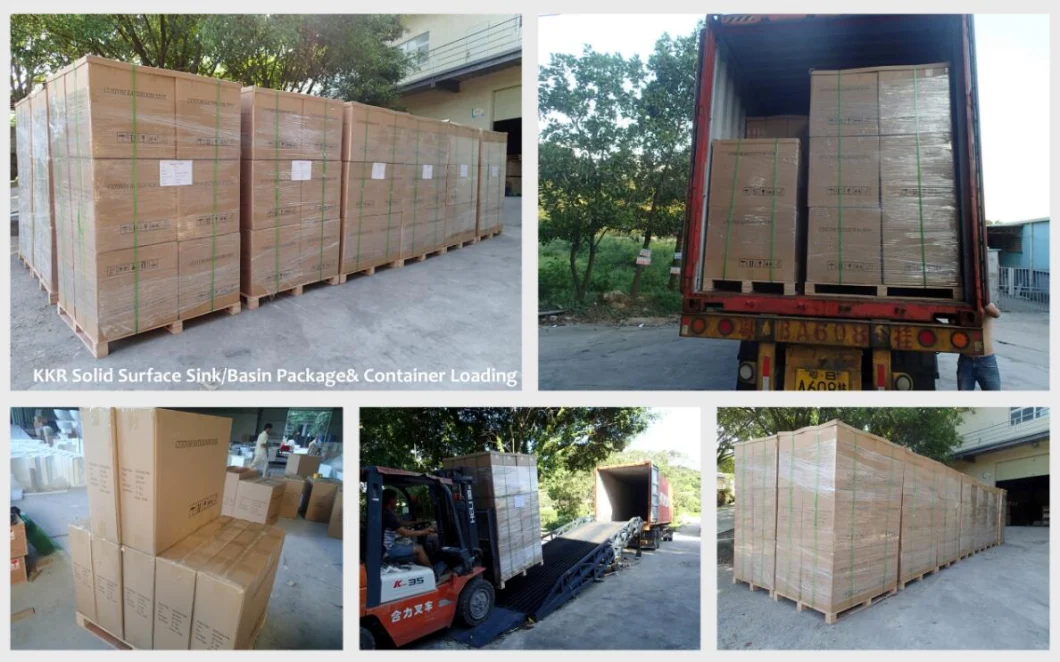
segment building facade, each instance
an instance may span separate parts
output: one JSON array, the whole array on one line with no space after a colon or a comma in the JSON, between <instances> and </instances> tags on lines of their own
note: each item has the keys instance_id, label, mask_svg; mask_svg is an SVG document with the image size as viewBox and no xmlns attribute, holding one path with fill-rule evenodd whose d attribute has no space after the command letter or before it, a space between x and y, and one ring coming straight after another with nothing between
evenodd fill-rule
<instances>
[{"instance_id":1,"label":"building facade","mask_svg":"<svg viewBox=\"0 0 1060 662\"><path fill-rule=\"evenodd\" d=\"M1008 520L1011 525L1037 525L1047 520L1049 500L1049 407L1016 407L1012 408L975 408L966 413L958 430L964 440L954 452L952 464L956 469L981 481L1007 490L1009 507Z\"/></svg>"},{"instance_id":2,"label":"building facade","mask_svg":"<svg viewBox=\"0 0 1060 662\"><path fill-rule=\"evenodd\" d=\"M508 155L506 187L510 195L521 195L522 93L522 17L518 14L488 15L457 15L412 14L403 16L406 32L398 47L418 59L414 68L398 85L402 106L410 113L508 134Z\"/></svg>"}]
</instances>

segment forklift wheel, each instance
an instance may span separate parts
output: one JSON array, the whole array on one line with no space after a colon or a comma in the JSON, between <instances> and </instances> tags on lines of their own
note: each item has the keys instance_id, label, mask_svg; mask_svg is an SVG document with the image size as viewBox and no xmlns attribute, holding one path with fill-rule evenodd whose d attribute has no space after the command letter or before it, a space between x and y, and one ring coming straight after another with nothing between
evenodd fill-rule
<instances>
[{"instance_id":1,"label":"forklift wheel","mask_svg":"<svg viewBox=\"0 0 1060 662\"><path fill-rule=\"evenodd\" d=\"M360 650L372 650L376 649L376 645L375 638L371 631L362 626L360 629Z\"/></svg>"},{"instance_id":2,"label":"forklift wheel","mask_svg":"<svg viewBox=\"0 0 1060 662\"><path fill-rule=\"evenodd\" d=\"M458 598L457 615L462 622L469 627L477 626L486 620L492 612L495 600L495 593L492 585L479 577L472 580L463 590Z\"/></svg>"}]
</instances>

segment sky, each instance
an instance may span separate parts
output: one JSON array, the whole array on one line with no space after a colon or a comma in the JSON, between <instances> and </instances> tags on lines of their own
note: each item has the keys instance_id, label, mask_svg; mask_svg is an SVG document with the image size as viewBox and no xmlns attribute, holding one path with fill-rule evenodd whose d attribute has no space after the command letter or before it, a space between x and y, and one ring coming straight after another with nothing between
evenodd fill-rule
<instances>
[{"instance_id":1,"label":"sky","mask_svg":"<svg viewBox=\"0 0 1060 662\"><path fill-rule=\"evenodd\" d=\"M652 451L677 451L685 455L688 460L682 464L702 472L701 459L702 438L700 409L692 407L682 408L655 408L651 410L660 416L654 423L631 443L629 450Z\"/></svg>"},{"instance_id":2,"label":"sky","mask_svg":"<svg viewBox=\"0 0 1060 662\"><path fill-rule=\"evenodd\" d=\"M1047 15L995 15L976 15L975 22L979 89L985 206L987 219L1008 222L1048 216L1051 184L1049 177L1049 31ZM550 53L580 53L586 42L599 51L620 53L627 57L636 54L646 57L653 49L655 40L665 32L675 35L691 33L702 15L564 15L542 16L539 20L539 60L546 63Z\"/></svg>"}]
</instances>

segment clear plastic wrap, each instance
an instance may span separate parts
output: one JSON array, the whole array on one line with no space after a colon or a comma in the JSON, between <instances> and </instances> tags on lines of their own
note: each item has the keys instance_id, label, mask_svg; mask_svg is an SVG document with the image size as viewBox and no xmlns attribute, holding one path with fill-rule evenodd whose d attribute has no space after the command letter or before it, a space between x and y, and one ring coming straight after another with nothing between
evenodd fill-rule
<instances>
[{"instance_id":1,"label":"clear plastic wrap","mask_svg":"<svg viewBox=\"0 0 1060 662\"><path fill-rule=\"evenodd\" d=\"M773 591L778 547L778 435L739 443L734 446L735 472L734 545L734 579ZM787 445L791 437L790 433L781 433L782 445Z\"/></svg>"},{"instance_id":2,"label":"clear plastic wrap","mask_svg":"<svg viewBox=\"0 0 1060 662\"><path fill-rule=\"evenodd\" d=\"M448 164L446 171L445 246L475 239L476 235L477 206L479 183L480 129L451 124L452 128L449 137Z\"/></svg>"},{"instance_id":3,"label":"clear plastic wrap","mask_svg":"<svg viewBox=\"0 0 1060 662\"><path fill-rule=\"evenodd\" d=\"M969 476L961 474L961 504L960 553L962 557L972 554L976 548L975 516L978 497L978 486L977 481Z\"/></svg>"},{"instance_id":4,"label":"clear plastic wrap","mask_svg":"<svg viewBox=\"0 0 1060 662\"><path fill-rule=\"evenodd\" d=\"M811 90L809 129L811 138L822 136L840 136L879 135L878 74L876 69L854 69L838 71L812 71L810 76Z\"/></svg>"},{"instance_id":5,"label":"clear plastic wrap","mask_svg":"<svg viewBox=\"0 0 1060 662\"><path fill-rule=\"evenodd\" d=\"M32 192L33 172L32 151L32 117L30 105L30 98L26 97L15 104L15 148L18 173L18 231L19 235L18 248L19 255L24 261L32 263L33 257L32 243L34 235L33 231Z\"/></svg>"},{"instance_id":6,"label":"clear plastic wrap","mask_svg":"<svg viewBox=\"0 0 1060 662\"><path fill-rule=\"evenodd\" d=\"M502 229L505 192L507 152L507 133L482 130L481 135L479 166L479 189L477 207L476 235L481 236L498 232Z\"/></svg>"},{"instance_id":7,"label":"clear plastic wrap","mask_svg":"<svg viewBox=\"0 0 1060 662\"><path fill-rule=\"evenodd\" d=\"M901 555L899 560L900 582L905 582L938 568L939 538L943 528L943 501L940 497L940 474L945 468L939 463L906 450L904 457L904 471L902 505Z\"/></svg>"},{"instance_id":8,"label":"clear plastic wrap","mask_svg":"<svg viewBox=\"0 0 1060 662\"><path fill-rule=\"evenodd\" d=\"M953 469L940 465L937 473L938 485L937 491L940 502L941 523L938 532L937 560L939 565L950 563L957 560L960 555L960 517L961 495L961 475Z\"/></svg>"},{"instance_id":9,"label":"clear plastic wrap","mask_svg":"<svg viewBox=\"0 0 1060 662\"><path fill-rule=\"evenodd\" d=\"M55 74L47 83L60 306L63 313L98 357L106 354L106 343L238 303L239 189L239 86L235 83L86 56Z\"/></svg>"}]
</instances>

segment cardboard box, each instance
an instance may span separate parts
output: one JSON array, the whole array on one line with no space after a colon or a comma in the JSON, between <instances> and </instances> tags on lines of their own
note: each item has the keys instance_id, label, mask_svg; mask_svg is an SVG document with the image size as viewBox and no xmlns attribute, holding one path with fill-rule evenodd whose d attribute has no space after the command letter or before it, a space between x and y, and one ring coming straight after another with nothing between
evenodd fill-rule
<instances>
[{"instance_id":1,"label":"cardboard box","mask_svg":"<svg viewBox=\"0 0 1060 662\"><path fill-rule=\"evenodd\" d=\"M807 283L854 285L880 285L883 277L881 261L881 213L879 209L861 208L840 209L811 207L809 211L807 250Z\"/></svg>"},{"instance_id":2,"label":"cardboard box","mask_svg":"<svg viewBox=\"0 0 1060 662\"><path fill-rule=\"evenodd\" d=\"M277 570L284 537L284 530L268 525L250 541L242 537L232 541L217 554L212 561L197 573L195 591L194 621L190 648L194 650L225 650L249 648L262 616L266 610Z\"/></svg>"},{"instance_id":3,"label":"cardboard box","mask_svg":"<svg viewBox=\"0 0 1060 662\"><path fill-rule=\"evenodd\" d=\"M477 211L475 203L447 205L445 209L444 227L445 233L445 245L450 246L475 238L476 216Z\"/></svg>"},{"instance_id":4,"label":"cardboard box","mask_svg":"<svg viewBox=\"0 0 1060 662\"><path fill-rule=\"evenodd\" d=\"M342 225L343 231L340 249L341 264L340 273L349 274L370 269L396 261L401 258L402 233L404 214L396 213L343 219Z\"/></svg>"},{"instance_id":5,"label":"cardboard box","mask_svg":"<svg viewBox=\"0 0 1060 662\"><path fill-rule=\"evenodd\" d=\"M341 237L341 221L336 219L327 222L312 221L304 222L300 227L300 268L302 281L306 283L318 282L338 275Z\"/></svg>"},{"instance_id":6,"label":"cardboard box","mask_svg":"<svg viewBox=\"0 0 1060 662\"><path fill-rule=\"evenodd\" d=\"M178 242L179 270L178 293L178 318L182 320L189 319L239 303L240 299L240 235L238 231L227 235Z\"/></svg>"},{"instance_id":7,"label":"cardboard box","mask_svg":"<svg viewBox=\"0 0 1060 662\"><path fill-rule=\"evenodd\" d=\"M947 468L937 462L907 450L889 456L888 472L894 469L893 464L899 462L904 464L900 541L899 582L905 582L938 568L938 542L943 516L942 502L939 493L940 474Z\"/></svg>"},{"instance_id":8,"label":"cardboard box","mask_svg":"<svg viewBox=\"0 0 1060 662\"><path fill-rule=\"evenodd\" d=\"M883 202L886 206L888 199L923 201L924 206L939 206L956 207L956 199L953 148L951 137L947 134L884 136L880 138L880 173Z\"/></svg>"},{"instance_id":9,"label":"cardboard box","mask_svg":"<svg viewBox=\"0 0 1060 662\"><path fill-rule=\"evenodd\" d=\"M177 239L177 190L182 186L162 186L160 182L166 162L155 159L97 159L82 162L87 178L75 183L75 187L83 187L83 203L79 205L83 230L78 233L79 249L85 252L98 253L173 242Z\"/></svg>"},{"instance_id":10,"label":"cardboard box","mask_svg":"<svg viewBox=\"0 0 1060 662\"><path fill-rule=\"evenodd\" d=\"M240 188L241 164L239 160L229 161L196 160L191 162L191 185L173 187L176 193L176 239L183 241L234 233L240 231Z\"/></svg>"},{"instance_id":11,"label":"cardboard box","mask_svg":"<svg viewBox=\"0 0 1060 662\"><path fill-rule=\"evenodd\" d=\"M800 142L795 139L773 139L769 140L715 140L712 144L709 201L712 206L761 205L795 206L800 202L798 187L800 162Z\"/></svg>"},{"instance_id":12,"label":"cardboard box","mask_svg":"<svg viewBox=\"0 0 1060 662\"><path fill-rule=\"evenodd\" d=\"M28 580L28 576L26 562L26 556L11 558L10 563L11 570L10 579L11 586L27 582Z\"/></svg>"},{"instance_id":13,"label":"cardboard box","mask_svg":"<svg viewBox=\"0 0 1060 662\"><path fill-rule=\"evenodd\" d=\"M303 180L298 178L306 176L304 162L295 159L273 160L243 160L241 166L241 203L240 220L243 231L264 229L282 226L297 225L301 218L301 194ZM312 168L310 164L310 177Z\"/></svg>"},{"instance_id":14,"label":"cardboard box","mask_svg":"<svg viewBox=\"0 0 1060 662\"><path fill-rule=\"evenodd\" d=\"M180 72L172 72L175 77L176 111L176 159L214 159L238 161L240 157L241 133L240 84L233 82L192 75Z\"/></svg>"},{"instance_id":15,"label":"cardboard box","mask_svg":"<svg viewBox=\"0 0 1060 662\"><path fill-rule=\"evenodd\" d=\"M288 457L284 475L297 475L305 477L309 477L315 474L319 468L322 459L321 456L291 453Z\"/></svg>"},{"instance_id":16,"label":"cardboard box","mask_svg":"<svg viewBox=\"0 0 1060 662\"><path fill-rule=\"evenodd\" d=\"M91 543L94 582L95 586L96 624L114 636L124 640L123 591L121 546L93 535Z\"/></svg>"},{"instance_id":17,"label":"cardboard box","mask_svg":"<svg viewBox=\"0 0 1060 662\"><path fill-rule=\"evenodd\" d=\"M241 481L254 480L261 477L260 473L256 470L247 467L233 466L226 467L221 515L230 517L234 516L234 512L236 501L236 495L238 486Z\"/></svg>"},{"instance_id":18,"label":"cardboard box","mask_svg":"<svg viewBox=\"0 0 1060 662\"><path fill-rule=\"evenodd\" d=\"M25 528L25 524L21 519L18 522L10 527L11 549L10 558L14 558L28 555L28 548Z\"/></svg>"},{"instance_id":19,"label":"cardboard box","mask_svg":"<svg viewBox=\"0 0 1060 662\"><path fill-rule=\"evenodd\" d=\"M503 224L503 208L504 204L507 151L507 133L482 130L481 134L479 166L479 178L480 182L477 205L476 232L479 236L499 231Z\"/></svg>"},{"instance_id":20,"label":"cardboard box","mask_svg":"<svg viewBox=\"0 0 1060 662\"><path fill-rule=\"evenodd\" d=\"M788 205L766 206L742 203L730 209L727 205L711 205L708 210L706 257L704 264L706 279L795 283L799 278L801 258L799 252L799 222L796 208Z\"/></svg>"},{"instance_id":21,"label":"cardboard box","mask_svg":"<svg viewBox=\"0 0 1060 662\"><path fill-rule=\"evenodd\" d=\"M778 571L775 578L776 557L778 551L777 480L778 434L770 437L734 444L734 457L736 465L735 490L741 497L737 499L734 514L734 579L772 590L777 587L773 580L781 581ZM791 433L784 433L783 447L790 447Z\"/></svg>"},{"instance_id":22,"label":"cardboard box","mask_svg":"<svg viewBox=\"0 0 1060 662\"><path fill-rule=\"evenodd\" d=\"M888 206L883 218L885 226L882 235L884 283L892 286L952 288L961 286L959 240L955 228L947 230L920 230L913 224L907 223L912 212L907 206L897 215L893 206ZM953 210L936 214L928 214L925 225L939 224L947 217L953 218Z\"/></svg>"},{"instance_id":23,"label":"cardboard box","mask_svg":"<svg viewBox=\"0 0 1060 662\"><path fill-rule=\"evenodd\" d=\"M68 549L73 569L73 574L76 611L92 621L96 621L95 584L94 580L92 556L92 537L89 522L68 524Z\"/></svg>"},{"instance_id":24,"label":"cardboard box","mask_svg":"<svg viewBox=\"0 0 1060 662\"><path fill-rule=\"evenodd\" d=\"M880 135L909 135L939 133L948 134L952 133L950 86L947 63L922 65L886 67L879 69L879 93Z\"/></svg>"},{"instance_id":25,"label":"cardboard box","mask_svg":"<svg viewBox=\"0 0 1060 662\"><path fill-rule=\"evenodd\" d=\"M340 219L340 209L343 166L338 162L317 161L310 161L310 178L300 182L300 223L336 220Z\"/></svg>"},{"instance_id":26,"label":"cardboard box","mask_svg":"<svg viewBox=\"0 0 1060 662\"><path fill-rule=\"evenodd\" d=\"M115 423L121 481L122 544L147 554L156 555L220 515L225 476L225 468L231 432L232 419L160 409L118 409Z\"/></svg>"},{"instance_id":27,"label":"cardboard box","mask_svg":"<svg viewBox=\"0 0 1060 662\"><path fill-rule=\"evenodd\" d=\"M317 522L329 522L333 506L341 483L330 479L318 478L310 478L307 482L309 492L308 501L304 515L306 520Z\"/></svg>"},{"instance_id":28,"label":"cardboard box","mask_svg":"<svg viewBox=\"0 0 1060 662\"><path fill-rule=\"evenodd\" d=\"M344 102L332 99L303 95L303 134L302 139L303 157L307 159L316 159L335 166L336 173L341 157L341 145L343 133L343 110Z\"/></svg>"},{"instance_id":29,"label":"cardboard box","mask_svg":"<svg viewBox=\"0 0 1060 662\"><path fill-rule=\"evenodd\" d=\"M284 487L283 481L272 479L257 478L253 480L239 481L236 487L237 493L233 517L260 524L274 524L279 516Z\"/></svg>"},{"instance_id":30,"label":"cardboard box","mask_svg":"<svg viewBox=\"0 0 1060 662\"><path fill-rule=\"evenodd\" d=\"M342 108L344 116L342 158L343 162L392 162L396 148L396 124L398 113L385 109L347 101Z\"/></svg>"},{"instance_id":31,"label":"cardboard box","mask_svg":"<svg viewBox=\"0 0 1060 662\"><path fill-rule=\"evenodd\" d=\"M221 549L247 529L251 523L223 516L211 522L165 551L156 558L155 571L155 592L156 600L154 630L154 649L183 650L189 649L195 596L195 583L198 570L207 565Z\"/></svg>"},{"instance_id":32,"label":"cardboard box","mask_svg":"<svg viewBox=\"0 0 1060 662\"><path fill-rule=\"evenodd\" d=\"M810 142L808 201L809 207L880 207L880 140L877 136L835 137L814 137Z\"/></svg>"},{"instance_id":33,"label":"cardboard box","mask_svg":"<svg viewBox=\"0 0 1060 662\"><path fill-rule=\"evenodd\" d=\"M283 478L283 488L279 517L295 519L304 510L302 506L308 496L309 486L306 478L302 476L297 476L285 475Z\"/></svg>"},{"instance_id":34,"label":"cardboard box","mask_svg":"<svg viewBox=\"0 0 1060 662\"><path fill-rule=\"evenodd\" d=\"M343 539L343 490L341 484L336 496L332 509L327 531L329 537Z\"/></svg>"},{"instance_id":35,"label":"cardboard box","mask_svg":"<svg viewBox=\"0 0 1060 662\"><path fill-rule=\"evenodd\" d=\"M114 410L109 408L81 408L81 421L84 449L89 517L88 525L93 537L117 544L121 542L118 455L115 431Z\"/></svg>"},{"instance_id":36,"label":"cardboard box","mask_svg":"<svg viewBox=\"0 0 1060 662\"><path fill-rule=\"evenodd\" d=\"M777 115L779 116L755 117L746 117L745 122L745 138L754 139L797 138L805 140L808 131L809 117L804 115Z\"/></svg>"},{"instance_id":37,"label":"cardboard box","mask_svg":"<svg viewBox=\"0 0 1060 662\"><path fill-rule=\"evenodd\" d=\"M242 248L241 255L241 288L242 294L256 297L265 296L289 289L301 284L301 225L294 225L261 230L245 231L241 233Z\"/></svg>"},{"instance_id":38,"label":"cardboard box","mask_svg":"<svg viewBox=\"0 0 1060 662\"><path fill-rule=\"evenodd\" d=\"M153 555L141 553L127 546L123 546L121 551L124 604L124 640L137 649L152 649L155 599L154 591L155 581L155 559Z\"/></svg>"},{"instance_id":39,"label":"cardboard box","mask_svg":"<svg viewBox=\"0 0 1060 662\"><path fill-rule=\"evenodd\" d=\"M325 158L330 161L338 161L340 157L339 139L342 134L342 117L338 102L312 96L251 86L243 88L241 94L242 124L242 159L273 159L277 160Z\"/></svg>"},{"instance_id":40,"label":"cardboard box","mask_svg":"<svg viewBox=\"0 0 1060 662\"><path fill-rule=\"evenodd\" d=\"M809 131L811 138L822 137L879 135L878 75L875 69L861 69L840 71L811 71L811 101L809 121Z\"/></svg>"},{"instance_id":41,"label":"cardboard box","mask_svg":"<svg viewBox=\"0 0 1060 662\"><path fill-rule=\"evenodd\" d=\"M961 478L958 472L943 465L937 472L938 480L937 490L939 501L939 512L941 516L941 526L936 522L938 534L937 550L936 554L940 565L958 560L960 553L960 522Z\"/></svg>"},{"instance_id":42,"label":"cardboard box","mask_svg":"<svg viewBox=\"0 0 1060 662\"><path fill-rule=\"evenodd\" d=\"M342 178L344 189L341 196L343 202L341 216L346 219L380 215L397 212L411 211L413 207L413 175L416 167L382 162L353 162L343 164ZM435 173L434 168L430 168L432 177L441 177L444 181L444 173ZM423 167L419 168L419 175L423 175Z\"/></svg>"}]
</instances>

